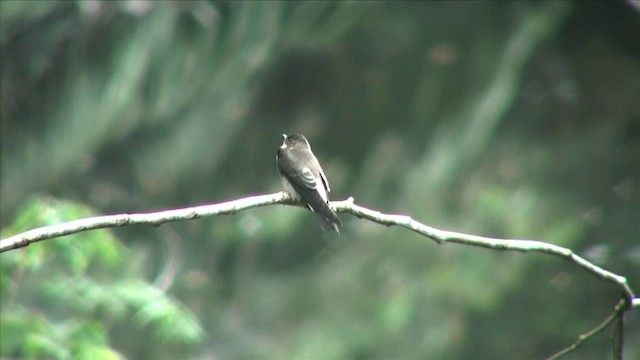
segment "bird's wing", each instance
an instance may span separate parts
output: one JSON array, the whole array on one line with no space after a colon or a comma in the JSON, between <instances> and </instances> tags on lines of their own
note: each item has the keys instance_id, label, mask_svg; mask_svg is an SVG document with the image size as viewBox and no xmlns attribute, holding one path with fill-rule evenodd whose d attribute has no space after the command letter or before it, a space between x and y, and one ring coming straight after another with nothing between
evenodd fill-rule
<instances>
[{"instance_id":1,"label":"bird's wing","mask_svg":"<svg viewBox=\"0 0 640 360\"><path fill-rule=\"evenodd\" d=\"M315 190L317 187L317 183L315 178L313 174L309 168L305 167L296 172L293 172L289 178L293 181L299 186L305 189L311 190Z\"/></svg>"},{"instance_id":2,"label":"bird's wing","mask_svg":"<svg viewBox=\"0 0 640 360\"><path fill-rule=\"evenodd\" d=\"M315 190L317 186L316 178L312 172L308 167L298 167L294 165L297 162L292 159L288 153L279 152L277 158L278 169L280 173L288 179L294 187L298 187L302 190Z\"/></svg>"}]
</instances>

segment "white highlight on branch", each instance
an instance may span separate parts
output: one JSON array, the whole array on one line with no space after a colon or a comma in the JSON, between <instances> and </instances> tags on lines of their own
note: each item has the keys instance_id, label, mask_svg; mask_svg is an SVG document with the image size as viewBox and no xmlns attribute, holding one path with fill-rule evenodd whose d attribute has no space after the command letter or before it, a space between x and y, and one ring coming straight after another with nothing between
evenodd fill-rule
<instances>
[{"instance_id":1,"label":"white highlight on branch","mask_svg":"<svg viewBox=\"0 0 640 360\"><path fill-rule=\"evenodd\" d=\"M197 219L205 216L228 215L244 210L274 204L293 204L285 192L247 197L222 203L190 207L186 208L146 213L109 215L95 217L76 220L61 224L43 227L31 230L0 240L0 253L14 249L28 246L36 242L89 230L136 225L151 225L158 226L164 223L176 221Z\"/></svg>"},{"instance_id":2,"label":"white highlight on branch","mask_svg":"<svg viewBox=\"0 0 640 360\"><path fill-rule=\"evenodd\" d=\"M36 242L89 230L136 225L151 225L158 226L167 222L196 219L206 216L233 214L243 210L275 204L300 205L283 192L253 196L221 203L147 213L110 215L88 218L35 229L0 240L0 253L27 246ZM490 238L442 230L430 227L404 215L386 214L354 204L354 199L350 198L346 200L331 202L331 206L336 212L347 213L387 226L401 226L431 239L439 244L456 243L498 250L545 253L565 259L590 272L601 279L613 283L621 289L629 307L640 307L640 301L636 298L625 277L612 273L584 259L569 249L540 241Z\"/></svg>"}]
</instances>

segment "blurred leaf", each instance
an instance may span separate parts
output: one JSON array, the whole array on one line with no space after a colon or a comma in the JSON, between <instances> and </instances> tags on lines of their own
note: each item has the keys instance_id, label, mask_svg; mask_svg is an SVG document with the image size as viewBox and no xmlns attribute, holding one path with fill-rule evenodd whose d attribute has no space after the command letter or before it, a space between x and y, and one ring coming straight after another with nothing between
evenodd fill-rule
<instances>
[{"instance_id":1,"label":"blurred leaf","mask_svg":"<svg viewBox=\"0 0 640 360\"><path fill-rule=\"evenodd\" d=\"M194 343L199 341L203 338L204 332L191 312L183 307L178 303L164 296L156 296L152 297L147 297L145 302L133 317L142 325L150 325L156 329L158 335L162 337L165 341L174 342ZM149 289L150 293L154 289Z\"/></svg>"},{"instance_id":2,"label":"blurred leaf","mask_svg":"<svg viewBox=\"0 0 640 360\"><path fill-rule=\"evenodd\" d=\"M92 230L57 239L51 241L51 250L67 265L69 270L79 274L85 272L88 268L90 261L97 261L101 264L113 268L121 262L121 255L125 250L109 230ZM65 222L95 216L99 214L85 205L45 196L30 196L17 212L14 222L2 231L2 237L10 236L21 232L40 227L60 224ZM28 255L24 264L28 269L35 270L43 263L43 257L52 255L46 253L37 244L27 248Z\"/></svg>"},{"instance_id":3,"label":"blurred leaf","mask_svg":"<svg viewBox=\"0 0 640 360\"><path fill-rule=\"evenodd\" d=\"M145 323L155 323L163 341L198 342L202 337L202 331L191 312L148 283L119 278L127 269L119 265L133 263L127 260L128 252L108 230L85 232L62 238L54 239L2 255L0 279L2 279L2 332L12 336L3 339L2 356L64 359L81 358L120 359L119 353L109 347L104 323L96 319L125 320L128 313L141 313ZM95 212L84 205L42 196L34 196L29 199L17 214L15 222L2 231L3 236L38 227L94 216ZM59 321L61 315L66 321Z\"/></svg>"}]
</instances>

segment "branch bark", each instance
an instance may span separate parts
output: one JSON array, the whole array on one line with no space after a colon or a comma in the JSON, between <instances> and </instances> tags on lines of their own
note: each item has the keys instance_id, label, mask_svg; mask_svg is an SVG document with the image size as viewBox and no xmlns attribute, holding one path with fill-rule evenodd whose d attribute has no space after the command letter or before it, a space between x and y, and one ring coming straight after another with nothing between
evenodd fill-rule
<instances>
[{"instance_id":1,"label":"branch bark","mask_svg":"<svg viewBox=\"0 0 640 360\"><path fill-rule=\"evenodd\" d=\"M204 205L185 208L146 213L107 215L76 220L61 224L43 227L31 230L0 240L0 253L11 250L28 246L33 243L90 230L137 225L150 225L157 226L169 222L188 220L194 220L205 216L224 215L229 215L248 209L275 204L284 204L295 205L285 192L271 194L252 196L216 204Z\"/></svg>"},{"instance_id":2,"label":"branch bark","mask_svg":"<svg viewBox=\"0 0 640 360\"><path fill-rule=\"evenodd\" d=\"M291 205L300 205L283 192L252 196L215 204L204 205L185 208L145 213L108 215L77 220L61 224L43 227L31 230L0 240L0 253L28 246L33 243L90 230L137 225L149 225L158 226L164 223L176 221L192 220L207 216L235 214L240 211L276 204ZM584 259L569 249L540 241L530 240L502 239L491 238L442 230L427 226L406 215L386 214L357 205L352 197L345 200L331 202L331 206L336 212L347 213L387 226L400 226L427 237L439 244L456 243L498 250L505 250L525 252L540 252L563 258L570 261L601 279L612 283L619 287L623 293L628 307L637 306L638 302L634 300L635 296L625 277L610 272Z\"/></svg>"},{"instance_id":3,"label":"branch bark","mask_svg":"<svg viewBox=\"0 0 640 360\"><path fill-rule=\"evenodd\" d=\"M628 308L635 304L634 300L635 296L628 283L626 278L608 271L586 260L569 249L552 244L534 240L504 239L491 238L437 229L423 224L408 216L385 214L353 204L353 197L343 201L335 201L330 204L336 211L350 213L360 218L364 218L385 225L390 226L394 225L404 227L433 240L439 244L456 243L496 250L506 250L524 252L540 252L563 258L570 261L601 279L612 283L619 287L624 295Z\"/></svg>"},{"instance_id":4,"label":"branch bark","mask_svg":"<svg viewBox=\"0 0 640 360\"><path fill-rule=\"evenodd\" d=\"M548 243L532 240L504 239L491 238L437 229L426 225L404 215L387 214L356 205L352 197L345 200L331 202L331 206L336 212L346 213L387 226L400 226L431 239L440 244L455 243L498 250L504 250L524 252L539 252L562 258L571 262L598 277L619 287L622 293L622 299L612 314L600 325L588 333L579 337L578 342L552 357L561 356L576 349L585 341L609 325L615 317L633 308L640 308L640 299L636 298L625 277L610 272L586 260L569 249ZM301 206L284 192L270 194L253 196L221 203L147 213L108 215L77 220L61 224L34 229L0 240L0 253L28 246L36 242L96 229L110 228L137 225L150 225L157 226L168 222L197 219L205 216L228 215L253 208L277 204Z\"/></svg>"}]
</instances>

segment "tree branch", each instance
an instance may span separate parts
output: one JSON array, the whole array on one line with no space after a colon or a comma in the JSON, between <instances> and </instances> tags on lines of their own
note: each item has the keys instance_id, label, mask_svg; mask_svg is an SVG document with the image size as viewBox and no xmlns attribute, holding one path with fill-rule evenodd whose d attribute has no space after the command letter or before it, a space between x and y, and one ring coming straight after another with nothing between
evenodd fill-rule
<instances>
[{"instance_id":1,"label":"tree branch","mask_svg":"<svg viewBox=\"0 0 640 360\"><path fill-rule=\"evenodd\" d=\"M620 318L624 312L625 306L625 301L623 298L615 307L612 313L600 324L587 333L579 335L577 340L573 344L566 348L550 356L547 360L554 360L560 358L565 355L576 350L578 348L583 345L583 343L602 331L615 320Z\"/></svg>"},{"instance_id":2,"label":"tree branch","mask_svg":"<svg viewBox=\"0 0 640 360\"><path fill-rule=\"evenodd\" d=\"M456 243L498 250L505 250L525 252L540 252L563 258L572 262L603 280L610 282L621 288L625 298L627 307L638 306L634 300L635 296L625 277L612 273L590 262L576 254L572 250L548 243L533 240L499 239L459 233L432 228L404 215L395 215L385 214L356 205L355 206L353 197L343 201L335 201L330 204L336 211L350 213L360 218L364 218L385 225L390 226L394 225L404 227L433 240L439 244L450 243Z\"/></svg>"},{"instance_id":3,"label":"tree branch","mask_svg":"<svg viewBox=\"0 0 640 360\"><path fill-rule=\"evenodd\" d=\"M245 210L275 204L286 204L291 205L295 204L285 192L271 194L252 196L217 204L204 205L178 209L146 213L109 215L76 220L61 224L42 227L28 231L0 240L0 253L19 248L28 246L33 243L40 241L73 234L89 230L137 225L150 225L157 226L169 222L198 219L205 216L224 215L229 215Z\"/></svg>"},{"instance_id":4,"label":"tree branch","mask_svg":"<svg viewBox=\"0 0 640 360\"><path fill-rule=\"evenodd\" d=\"M572 250L544 242L531 240L499 239L459 233L432 228L404 215L386 214L356 205L352 197L345 200L331 202L331 207L337 212L353 214L357 217L388 226L400 226L427 237L439 244L456 243L498 250L505 250L525 252L539 252L559 257L569 261L591 273L601 279L612 283L621 289L623 296L613 313L602 323L588 333L581 336L573 345L553 356L554 358L565 354L574 350L591 337L598 333L624 312L640 306L640 299L636 298L625 277L610 272L590 262L576 254ZM167 222L196 219L206 216L235 214L240 211L276 204L301 206L299 202L294 201L284 192L253 196L221 203L147 213L108 215L77 220L61 224L43 227L31 230L0 240L0 253L27 246L36 242L90 230L135 225L151 225L158 226Z\"/></svg>"},{"instance_id":5,"label":"tree branch","mask_svg":"<svg viewBox=\"0 0 640 360\"><path fill-rule=\"evenodd\" d=\"M228 215L253 208L276 204L293 205L300 205L283 192L253 196L221 203L147 213L108 215L76 220L65 223L34 229L0 240L0 253L27 246L36 242L90 230L137 225L152 225L157 226L168 222L197 219L205 216ZM497 239L436 229L423 224L405 215L386 214L356 205L352 197L346 200L330 202L332 207L337 212L350 213L360 218L367 219L388 226L401 226L431 239L439 244L456 243L487 248L495 250L507 250L525 252L542 252L566 259L604 280L612 283L621 288L625 295L627 307L639 306L626 278L607 271L579 256L569 249L539 241L529 240Z\"/></svg>"}]
</instances>

